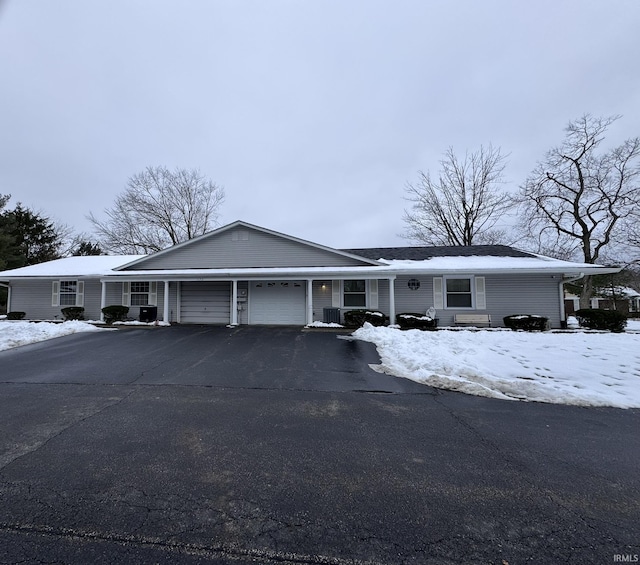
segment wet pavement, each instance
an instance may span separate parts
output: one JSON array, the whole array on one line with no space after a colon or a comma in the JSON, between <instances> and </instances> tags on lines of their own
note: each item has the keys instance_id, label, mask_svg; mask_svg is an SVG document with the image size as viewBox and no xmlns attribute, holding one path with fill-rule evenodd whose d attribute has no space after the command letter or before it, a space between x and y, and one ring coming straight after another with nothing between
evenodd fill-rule
<instances>
[{"instance_id":1,"label":"wet pavement","mask_svg":"<svg viewBox=\"0 0 640 565\"><path fill-rule=\"evenodd\" d=\"M176 327L79 334L0 353L0 563L379 563L390 564L509 563L613 563L616 555L640 555L640 438L640 411L508 402L437 390L372 371L367 364L379 361L373 344L339 339L337 333L283 328Z\"/></svg>"}]
</instances>

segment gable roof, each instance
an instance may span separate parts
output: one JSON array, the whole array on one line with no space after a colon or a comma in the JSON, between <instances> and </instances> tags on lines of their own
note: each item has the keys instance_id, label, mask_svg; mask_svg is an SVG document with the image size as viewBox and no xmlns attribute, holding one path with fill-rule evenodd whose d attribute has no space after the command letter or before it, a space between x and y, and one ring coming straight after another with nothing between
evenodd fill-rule
<instances>
[{"instance_id":1,"label":"gable roof","mask_svg":"<svg viewBox=\"0 0 640 565\"><path fill-rule=\"evenodd\" d=\"M119 267L115 270L143 269L145 268L145 263L155 263L157 259L180 251L191 246L197 246L202 242L219 236L224 233L239 228L243 228L251 230L300 245L332 255L350 259L356 263L361 265L372 266L381 265L379 261L342 250L339 250L272 230L251 224L247 222L239 220L226 225L206 233L200 236L130 262Z\"/></svg>"},{"instance_id":2,"label":"gable roof","mask_svg":"<svg viewBox=\"0 0 640 565\"><path fill-rule=\"evenodd\" d=\"M406 260L419 261L431 259L435 257L513 257L532 258L536 255L503 245L475 245L473 246L417 246L349 249L341 250L343 251L372 259L395 260Z\"/></svg>"}]
</instances>

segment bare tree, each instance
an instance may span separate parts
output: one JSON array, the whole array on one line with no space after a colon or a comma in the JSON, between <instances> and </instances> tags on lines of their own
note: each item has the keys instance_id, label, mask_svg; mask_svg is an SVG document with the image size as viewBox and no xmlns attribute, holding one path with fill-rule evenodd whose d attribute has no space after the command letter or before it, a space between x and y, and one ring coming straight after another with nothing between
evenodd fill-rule
<instances>
[{"instance_id":1,"label":"bare tree","mask_svg":"<svg viewBox=\"0 0 640 565\"><path fill-rule=\"evenodd\" d=\"M414 204L410 210L405 210L404 219L408 229L403 237L428 245L448 245L461 246L504 242L505 231L493 229L507 211L512 208L512 197L498 188L503 181L505 159L500 150L489 145L459 159L450 147L440 162L441 170L437 181L433 180L429 173L419 172L418 183L406 185L407 199Z\"/></svg>"},{"instance_id":2,"label":"bare tree","mask_svg":"<svg viewBox=\"0 0 640 565\"><path fill-rule=\"evenodd\" d=\"M199 170L178 169L171 171L164 167L147 167L144 172L131 176L124 191L117 196L113 206L105 210L106 219L100 220L90 213L88 219L92 222L101 247L110 251L128 254L155 252L172 245L197 237L217 225L218 210L225 197L224 189L202 175Z\"/></svg>"},{"instance_id":3,"label":"bare tree","mask_svg":"<svg viewBox=\"0 0 640 565\"><path fill-rule=\"evenodd\" d=\"M565 256L569 250L586 263L595 263L601 258L640 205L639 174L640 138L628 139L619 146L605 152L597 153L608 127L620 116L596 117L586 114L568 124L564 143L550 150L521 187L520 204L522 229L542 248L563 250ZM587 308L593 293L593 283L590 277L584 277L580 299L580 308Z\"/></svg>"}]
</instances>

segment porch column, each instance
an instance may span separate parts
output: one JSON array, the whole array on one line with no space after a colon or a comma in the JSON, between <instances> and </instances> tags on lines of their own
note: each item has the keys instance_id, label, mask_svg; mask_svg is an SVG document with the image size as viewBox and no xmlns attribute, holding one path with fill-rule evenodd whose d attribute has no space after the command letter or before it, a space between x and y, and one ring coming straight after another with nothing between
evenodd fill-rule
<instances>
[{"instance_id":1,"label":"porch column","mask_svg":"<svg viewBox=\"0 0 640 565\"><path fill-rule=\"evenodd\" d=\"M105 281L101 281L101 296L100 317L100 321L104 323L104 315L102 311L103 308L106 307L106 283Z\"/></svg>"},{"instance_id":2,"label":"porch column","mask_svg":"<svg viewBox=\"0 0 640 565\"><path fill-rule=\"evenodd\" d=\"M396 324L395 315L396 317L395 310L395 277L390 277L389 280L389 324Z\"/></svg>"},{"instance_id":3,"label":"porch column","mask_svg":"<svg viewBox=\"0 0 640 565\"><path fill-rule=\"evenodd\" d=\"M308 325L313 322L313 308L312 285L312 280L308 278L307 282L307 286L306 307L307 311L306 318L306 324Z\"/></svg>"},{"instance_id":4,"label":"porch column","mask_svg":"<svg viewBox=\"0 0 640 565\"><path fill-rule=\"evenodd\" d=\"M164 299L163 322L170 322L169 317L169 281L165 279L164 284Z\"/></svg>"},{"instance_id":5,"label":"porch column","mask_svg":"<svg viewBox=\"0 0 640 565\"><path fill-rule=\"evenodd\" d=\"M179 323L181 322L181 281L177 281L176 283L177 291L176 313L176 322Z\"/></svg>"},{"instance_id":6,"label":"porch column","mask_svg":"<svg viewBox=\"0 0 640 565\"><path fill-rule=\"evenodd\" d=\"M230 324L234 326L239 324L238 323L238 282L235 278L232 281L232 293L230 309L231 313L230 320Z\"/></svg>"}]
</instances>

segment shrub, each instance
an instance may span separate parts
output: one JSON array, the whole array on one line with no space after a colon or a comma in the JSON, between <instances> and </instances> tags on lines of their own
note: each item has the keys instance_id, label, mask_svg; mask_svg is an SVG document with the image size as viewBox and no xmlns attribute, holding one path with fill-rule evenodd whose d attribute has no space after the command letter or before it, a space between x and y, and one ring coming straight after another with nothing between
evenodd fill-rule
<instances>
[{"instance_id":1,"label":"shrub","mask_svg":"<svg viewBox=\"0 0 640 565\"><path fill-rule=\"evenodd\" d=\"M545 331L549 329L549 322L548 318L539 315L525 314L518 314L504 317L503 320L505 326L515 331L519 330L528 331Z\"/></svg>"},{"instance_id":2,"label":"shrub","mask_svg":"<svg viewBox=\"0 0 640 565\"><path fill-rule=\"evenodd\" d=\"M383 313L375 310L357 309L355 310L348 310L344 312L344 322L346 327L351 328L357 328L362 326L365 322L369 322L373 326L384 326L388 318Z\"/></svg>"},{"instance_id":3,"label":"shrub","mask_svg":"<svg viewBox=\"0 0 640 565\"><path fill-rule=\"evenodd\" d=\"M594 309L581 309L574 313L581 326L591 329L602 330L607 330L613 332L623 332L627 323L627 319L625 315L620 312L614 310Z\"/></svg>"},{"instance_id":4,"label":"shrub","mask_svg":"<svg viewBox=\"0 0 640 565\"><path fill-rule=\"evenodd\" d=\"M61 309L65 321L80 320L84 319L84 307L70 306L72 307L66 307Z\"/></svg>"},{"instance_id":5,"label":"shrub","mask_svg":"<svg viewBox=\"0 0 640 565\"><path fill-rule=\"evenodd\" d=\"M401 313L396 316L396 323L403 329L435 330L438 324L438 318L432 318L424 314L416 313Z\"/></svg>"},{"instance_id":6,"label":"shrub","mask_svg":"<svg viewBox=\"0 0 640 565\"><path fill-rule=\"evenodd\" d=\"M10 320L23 320L26 314L27 313L18 311L14 311L12 312L8 312L7 315L7 319Z\"/></svg>"},{"instance_id":7,"label":"shrub","mask_svg":"<svg viewBox=\"0 0 640 565\"><path fill-rule=\"evenodd\" d=\"M107 324L112 324L113 322L126 320L125 319L129 311L129 307L120 305L110 305L102 308L102 312L104 316L104 319Z\"/></svg>"}]
</instances>

